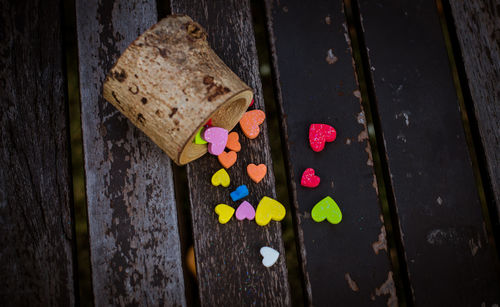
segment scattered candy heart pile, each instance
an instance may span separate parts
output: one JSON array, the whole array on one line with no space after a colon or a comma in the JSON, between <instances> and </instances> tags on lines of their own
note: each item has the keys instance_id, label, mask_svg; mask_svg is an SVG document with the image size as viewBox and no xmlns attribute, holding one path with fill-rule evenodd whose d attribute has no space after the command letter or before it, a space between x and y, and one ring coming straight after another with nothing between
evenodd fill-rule
<instances>
[{"instance_id":1,"label":"scattered candy heart pile","mask_svg":"<svg viewBox=\"0 0 500 307\"><path fill-rule=\"evenodd\" d=\"M211 178L211 184L216 187L221 186L225 188L229 187L231 183L231 179L227 170L233 166L236 162L238 157L237 153L241 151L242 147L237 132L230 132L220 127L212 126L211 119L195 135L194 143L200 145L208 144L208 152L213 155L217 156L218 161L223 167L213 174ZM225 204L218 204L215 208L215 212L218 217L219 224L227 224L235 214L237 220L242 221L246 219L250 221L254 220L260 226L265 226L272 221L279 221L283 220L286 214L286 209L281 203L267 196L263 196L255 209L252 204L247 201L243 200L236 210L232 206ZM243 133L248 139L256 139L260 133L260 125L265 121L265 113L260 110L250 110L245 113L240 121L240 126ZM250 179L257 184L266 178L267 171L267 166L264 164L259 164L249 163L246 168L247 173ZM279 252L269 247L264 247L260 250L263 257L262 263L267 267L271 266L279 259ZM250 195L247 185L241 184L229 194L233 202L237 202Z\"/></svg>"},{"instance_id":2,"label":"scattered candy heart pile","mask_svg":"<svg viewBox=\"0 0 500 307\"><path fill-rule=\"evenodd\" d=\"M195 136L194 143L199 145L208 144L209 153L217 156L218 160L223 167L212 175L211 182L213 186L229 187L231 182L229 174L226 170L235 164L237 160L237 153L242 150L238 132L229 132L222 128L213 126L210 119L206 125L199 130ZM260 226L265 226L273 220L278 221L283 220L286 214L286 209L279 201L263 195L256 209L247 201L243 201L236 209L226 204L219 204L214 208L220 224L225 224L229 222L234 214L239 221L248 220L254 220ZM314 205L311 213L312 219L316 222L327 220L332 224L339 224L342 219L342 214L338 205L329 195ZM309 142L313 151L320 152L325 148L325 144L336 140L336 131L330 124L310 124L309 133ZM260 110L252 110L246 112L240 120L240 127L247 139L256 139L260 133L260 125L265 121L265 113ZM257 184L263 180L267 173L267 166L263 164L251 164L247 165L246 171L250 179ZM322 181L313 168L307 168L303 173L300 182L302 186L309 188L317 188ZM260 251L263 258L261 263L267 267L271 266L279 259L279 252L270 247L264 246ZM229 194L233 202L245 199L250 193L247 186L242 184ZM229 151L225 151L226 147Z\"/></svg>"},{"instance_id":3,"label":"scattered candy heart pile","mask_svg":"<svg viewBox=\"0 0 500 307\"><path fill-rule=\"evenodd\" d=\"M332 224L338 224L342 219L342 214L336 202L329 196L327 196L316 204L311 211L311 216L315 222L321 222L326 219ZM313 151L318 152L323 150L326 142L333 142L336 138L336 131L332 126L325 124L315 124L310 124L309 133L309 142ZM319 186L320 182L320 177L315 174L315 170L312 168L307 168L303 173L301 179L301 185L305 187L312 188Z\"/></svg>"}]
</instances>

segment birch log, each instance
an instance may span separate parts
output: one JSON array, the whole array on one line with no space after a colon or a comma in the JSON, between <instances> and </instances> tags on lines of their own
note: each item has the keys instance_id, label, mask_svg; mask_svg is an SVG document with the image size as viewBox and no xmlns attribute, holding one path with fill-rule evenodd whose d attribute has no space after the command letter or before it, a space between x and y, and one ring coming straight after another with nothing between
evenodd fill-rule
<instances>
[{"instance_id":1,"label":"birch log","mask_svg":"<svg viewBox=\"0 0 500 307\"><path fill-rule=\"evenodd\" d=\"M193 143L194 137L198 130L211 118L213 125L230 130L236 125L250 104L253 96L252 90L229 69L208 45L206 31L199 25L186 15L171 15L156 24L140 36L128 47L108 74L103 87L103 97L117 108L169 155L176 164L183 165L207 153L207 146Z\"/></svg>"}]
</instances>

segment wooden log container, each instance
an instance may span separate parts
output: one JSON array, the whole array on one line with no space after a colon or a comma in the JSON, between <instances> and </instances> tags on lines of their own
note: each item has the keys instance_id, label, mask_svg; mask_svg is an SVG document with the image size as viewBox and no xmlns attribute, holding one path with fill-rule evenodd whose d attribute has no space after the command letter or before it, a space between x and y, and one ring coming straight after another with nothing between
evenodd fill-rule
<instances>
[{"instance_id":1,"label":"wooden log container","mask_svg":"<svg viewBox=\"0 0 500 307\"><path fill-rule=\"evenodd\" d=\"M206 31L199 25L186 15L171 15L162 20L142 34L127 48L107 75L103 88L103 97L118 109L170 156L176 164L182 165L198 158L207 152L207 146L195 144L193 140L198 130L211 118L213 125L230 130L236 125L249 106L253 96L252 90L229 69L208 45Z\"/></svg>"}]
</instances>

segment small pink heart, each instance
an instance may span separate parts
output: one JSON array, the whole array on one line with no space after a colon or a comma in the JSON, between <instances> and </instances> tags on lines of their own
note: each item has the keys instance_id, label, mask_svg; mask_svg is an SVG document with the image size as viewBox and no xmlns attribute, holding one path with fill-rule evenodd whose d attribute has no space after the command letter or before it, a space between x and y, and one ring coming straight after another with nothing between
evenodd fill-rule
<instances>
[{"instance_id":1,"label":"small pink heart","mask_svg":"<svg viewBox=\"0 0 500 307\"><path fill-rule=\"evenodd\" d=\"M318 186L320 182L320 177L315 175L315 173L314 169L310 168L307 168L303 173L301 180L301 185L305 187L307 187L314 188Z\"/></svg>"},{"instance_id":2,"label":"small pink heart","mask_svg":"<svg viewBox=\"0 0 500 307\"><path fill-rule=\"evenodd\" d=\"M243 201L239 206L236 211L236 218L241 221L242 219L243 221L246 217L249 220L253 220L255 217L255 210L252 205L248 202L247 201Z\"/></svg>"},{"instance_id":3,"label":"small pink heart","mask_svg":"<svg viewBox=\"0 0 500 307\"><path fill-rule=\"evenodd\" d=\"M228 131L222 128L218 127L212 127L205 129L203 139L208 142L208 150L210 154L218 156L223 152L226 146L227 141L228 137Z\"/></svg>"}]
</instances>

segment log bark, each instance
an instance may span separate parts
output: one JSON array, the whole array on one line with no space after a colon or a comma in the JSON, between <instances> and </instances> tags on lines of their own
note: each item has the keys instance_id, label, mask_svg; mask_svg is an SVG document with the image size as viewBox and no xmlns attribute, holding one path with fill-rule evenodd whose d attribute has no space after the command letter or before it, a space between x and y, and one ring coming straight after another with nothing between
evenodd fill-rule
<instances>
[{"instance_id":1,"label":"log bark","mask_svg":"<svg viewBox=\"0 0 500 307\"><path fill-rule=\"evenodd\" d=\"M129 46L108 74L103 88L104 98L115 106L172 158L174 162L180 165L185 164L207 153L207 145L199 145L192 142L196 133L211 117L213 125L230 130L235 126L250 104L253 96L251 89L234 74L213 51L208 44L206 31L188 16L172 15L162 20L144 33Z\"/></svg>"}]
</instances>

